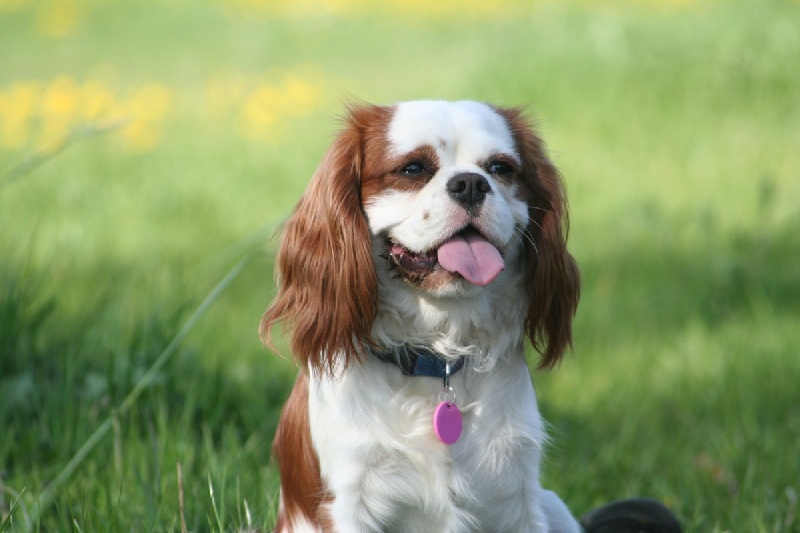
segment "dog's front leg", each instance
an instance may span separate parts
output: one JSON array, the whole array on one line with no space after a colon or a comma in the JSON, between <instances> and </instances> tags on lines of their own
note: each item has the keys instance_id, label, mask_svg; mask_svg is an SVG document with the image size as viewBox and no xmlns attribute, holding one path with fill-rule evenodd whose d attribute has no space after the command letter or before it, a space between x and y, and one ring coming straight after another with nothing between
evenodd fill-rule
<instances>
[{"instance_id":1,"label":"dog's front leg","mask_svg":"<svg viewBox=\"0 0 800 533\"><path fill-rule=\"evenodd\" d=\"M555 533L578 533L582 531L579 524L562 500L552 491L540 489L540 507L546 519L548 531Z\"/></svg>"}]
</instances>

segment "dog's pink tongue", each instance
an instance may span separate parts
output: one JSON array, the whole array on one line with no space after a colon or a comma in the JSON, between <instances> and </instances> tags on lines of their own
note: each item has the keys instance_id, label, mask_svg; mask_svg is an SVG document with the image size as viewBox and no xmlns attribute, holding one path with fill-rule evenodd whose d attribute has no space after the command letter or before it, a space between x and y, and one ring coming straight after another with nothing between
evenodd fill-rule
<instances>
[{"instance_id":1,"label":"dog's pink tongue","mask_svg":"<svg viewBox=\"0 0 800 533\"><path fill-rule=\"evenodd\" d=\"M455 235L440 246L437 252L439 263L445 270L458 273L474 285L485 286L492 282L495 278L504 268L504 261L496 247L475 231L466 231Z\"/></svg>"}]
</instances>

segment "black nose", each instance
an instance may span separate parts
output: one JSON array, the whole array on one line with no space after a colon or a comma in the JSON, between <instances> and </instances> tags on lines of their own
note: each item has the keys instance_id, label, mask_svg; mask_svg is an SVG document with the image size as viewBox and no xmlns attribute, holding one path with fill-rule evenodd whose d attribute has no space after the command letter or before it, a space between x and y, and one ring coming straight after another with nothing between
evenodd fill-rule
<instances>
[{"instance_id":1,"label":"black nose","mask_svg":"<svg viewBox=\"0 0 800 533\"><path fill-rule=\"evenodd\" d=\"M450 197L466 209L473 209L481 204L485 198L487 193L491 192L491 187L486 178L479 174L475 173L461 173L451 178L447 183L446 188Z\"/></svg>"}]
</instances>

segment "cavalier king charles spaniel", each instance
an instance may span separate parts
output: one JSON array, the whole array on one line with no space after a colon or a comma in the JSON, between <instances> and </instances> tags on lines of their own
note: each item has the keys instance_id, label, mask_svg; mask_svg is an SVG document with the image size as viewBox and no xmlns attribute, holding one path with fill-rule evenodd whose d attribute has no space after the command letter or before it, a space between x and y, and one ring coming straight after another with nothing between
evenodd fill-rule
<instances>
[{"instance_id":1,"label":"cavalier king charles spaniel","mask_svg":"<svg viewBox=\"0 0 800 533\"><path fill-rule=\"evenodd\" d=\"M278 294L261 321L261 337L268 343L278 321L291 331L291 350L302 369L281 417L273 448L280 470L281 490L277 532L579 532L581 527L558 496L540 486L540 461L546 437L525 355L526 337L541 356L539 367L553 368L571 342L571 327L579 296L579 272L566 246L567 210L563 184L541 141L521 111L472 102L415 101L389 106L356 105L350 108L344 124L285 227L277 259Z\"/></svg>"}]
</instances>

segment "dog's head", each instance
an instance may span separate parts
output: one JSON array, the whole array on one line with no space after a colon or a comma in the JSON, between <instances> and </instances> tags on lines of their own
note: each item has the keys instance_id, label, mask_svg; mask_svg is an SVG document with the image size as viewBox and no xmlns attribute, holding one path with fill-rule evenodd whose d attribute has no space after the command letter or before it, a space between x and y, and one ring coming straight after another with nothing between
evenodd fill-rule
<instances>
[{"instance_id":1,"label":"dog's head","mask_svg":"<svg viewBox=\"0 0 800 533\"><path fill-rule=\"evenodd\" d=\"M476 102L420 101L388 106L356 106L350 109L343 128L326 155L286 226L277 261L280 291L261 321L262 336L268 340L272 326L283 318L292 330L292 350L297 360L317 370L331 370L337 365L348 365L362 355L364 346L374 344L372 326L383 307L412 308L408 302L426 302L425 309L479 306L508 304L487 297L500 288L525 304L524 329L536 349L542 354L541 367L554 366L571 341L571 323L578 300L579 284L577 267L566 249L567 211L560 175L546 155L543 145L519 110L496 108Z\"/></svg>"}]
</instances>

